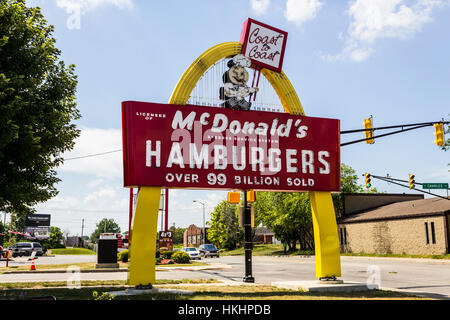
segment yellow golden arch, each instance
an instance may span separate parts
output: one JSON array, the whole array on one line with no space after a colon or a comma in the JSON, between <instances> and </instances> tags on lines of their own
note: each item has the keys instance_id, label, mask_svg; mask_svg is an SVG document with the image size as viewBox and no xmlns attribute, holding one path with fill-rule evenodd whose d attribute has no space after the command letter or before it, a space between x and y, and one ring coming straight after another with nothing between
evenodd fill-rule
<instances>
[{"instance_id":1,"label":"yellow golden arch","mask_svg":"<svg viewBox=\"0 0 450 320\"><path fill-rule=\"evenodd\" d=\"M128 284L133 286L155 284L156 243L157 225L161 187L140 187L133 222L130 255L130 262L128 274ZM339 239L334 208L330 192L310 192L315 244L316 277L320 278L341 276ZM181 77L174 90L169 100L169 104L175 104L182 105L186 104L192 91L203 74L218 61L241 53L242 44L238 42L227 42L214 46L205 52L191 64ZM286 112L295 115L304 115L303 108L296 92L286 75L282 72L278 73L265 69L260 70L272 86L277 94Z\"/></svg>"}]
</instances>

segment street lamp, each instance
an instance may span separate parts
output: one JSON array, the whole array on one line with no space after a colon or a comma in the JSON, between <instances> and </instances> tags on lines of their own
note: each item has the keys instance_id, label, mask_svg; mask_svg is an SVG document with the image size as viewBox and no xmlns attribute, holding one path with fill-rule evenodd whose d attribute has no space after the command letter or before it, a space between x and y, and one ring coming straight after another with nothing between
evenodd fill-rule
<instances>
[{"instance_id":1,"label":"street lamp","mask_svg":"<svg viewBox=\"0 0 450 320\"><path fill-rule=\"evenodd\" d=\"M203 222L202 239L202 244L205 244L206 231L205 228L205 204L202 202L197 200L193 200L194 204L196 202L201 204L203 207Z\"/></svg>"}]
</instances>

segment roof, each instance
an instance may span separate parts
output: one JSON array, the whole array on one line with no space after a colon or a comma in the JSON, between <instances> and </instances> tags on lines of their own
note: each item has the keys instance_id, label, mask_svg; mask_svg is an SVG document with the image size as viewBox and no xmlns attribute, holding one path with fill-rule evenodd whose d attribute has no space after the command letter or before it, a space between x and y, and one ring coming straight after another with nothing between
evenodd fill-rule
<instances>
[{"instance_id":1,"label":"roof","mask_svg":"<svg viewBox=\"0 0 450 320\"><path fill-rule=\"evenodd\" d=\"M346 223L356 223L373 221L377 221L399 219L406 219L424 217L438 215L445 215L450 213L450 198L446 199L440 198L430 198L426 199L416 200L411 201L401 202L386 205L357 214L352 215L341 219L337 222L341 224Z\"/></svg>"},{"instance_id":2,"label":"roof","mask_svg":"<svg viewBox=\"0 0 450 320\"><path fill-rule=\"evenodd\" d=\"M264 227L259 227L255 228L255 235L273 235L273 231L271 230L267 227L263 226Z\"/></svg>"}]
</instances>

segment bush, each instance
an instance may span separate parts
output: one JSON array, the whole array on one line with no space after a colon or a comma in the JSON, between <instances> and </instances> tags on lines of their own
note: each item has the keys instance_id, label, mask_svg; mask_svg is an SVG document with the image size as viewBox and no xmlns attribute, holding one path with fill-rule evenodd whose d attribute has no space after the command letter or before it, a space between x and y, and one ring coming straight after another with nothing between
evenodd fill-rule
<instances>
[{"instance_id":1,"label":"bush","mask_svg":"<svg viewBox=\"0 0 450 320\"><path fill-rule=\"evenodd\" d=\"M127 250L126 250L119 252L117 255L117 257L118 261L127 262L128 262L129 258L129 251Z\"/></svg>"},{"instance_id":2,"label":"bush","mask_svg":"<svg viewBox=\"0 0 450 320\"><path fill-rule=\"evenodd\" d=\"M163 258L166 259L171 259L174 252L175 251L165 251L163 254Z\"/></svg>"},{"instance_id":3,"label":"bush","mask_svg":"<svg viewBox=\"0 0 450 320\"><path fill-rule=\"evenodd\" d=\"M172 254L172 260L176 263L188 263L190 262L190 258L189 254L183 251L178 251Z\"/></svg>"}]
</instances>

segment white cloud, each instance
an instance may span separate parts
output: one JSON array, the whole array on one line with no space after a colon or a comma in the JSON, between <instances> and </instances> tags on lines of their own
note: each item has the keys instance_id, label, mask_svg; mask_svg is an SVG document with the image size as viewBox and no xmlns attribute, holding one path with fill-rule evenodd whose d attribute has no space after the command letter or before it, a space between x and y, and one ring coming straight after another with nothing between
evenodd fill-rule
<instances>
[{"instance_id":1,"label":"white cloud","mask_svg":"<svg viewBox=\"0 0 450 320\"><path fill-rule=\"evenodd\" d=\"M252 11L257 15L262 15L266 13L268 8L270 4L270 0L250 0L250 3Z\"/></svg>"},{"instance_id":2,"label":"white cloud","mask_svg":"<svg viewBox=\"0 0 450 320\"><path fill-rule=\"evenodd\" d=\"M425 24L432 21L432 15L435 9L442 6L445 0L417 0L413 1L401 0L357 0L349 2L347 13L352 20L345 36L339 36L345 40L346 45L340 54L334 55L322 55L322 58L329 60L342 60L347 59L358 62L366 60L374 51L374 44L376 40L385 38L404 39L411 37L418 32L420 32Z\"/></svg>"},{"instance_id":3,"label":"white cloud","mask_svg":"<svg viewBox=\"0 0 450 320\"><path fill-rule=\"evenodd\" d=\"M71 13L77 10L81 10L82 13L95 9L103 5L113 5L121 9L131 9L133 6L133 0L56 0L57 6L66 10L66 12Z\"/></svg>"},{"instance_id":4,"label":"white cloud","mask_svg":"<svg viewBox=\"0 0 450 320\"><path fill-rule=\"evenodd\" d=\"M76 140L75 146L73 150L63 155L64 159L68 159L98 154L111 151L120 150L122 147L122 133L120 129L81 128L81 135ZM82 174L89 174L99 178L118 178L123 176L123 163L122 152L115 152L97 156L65 161L64 165L58 168L59 171L79 173Z\"/></svg>"},{"instance_id":5,"label":"white cloud","mask_svg":"<svg viewBox=\"0 0 450 320\"><path fill-rule=\"evenodd\" d=\"M286 9L284 13L285 18L289 21L295 22L298 26L305 22L312 20L317 16L317 13L324 4L318 0L287 0L286 5Z\"/></svg>"}]
</instances>

